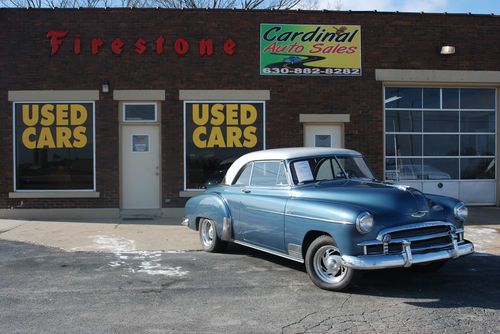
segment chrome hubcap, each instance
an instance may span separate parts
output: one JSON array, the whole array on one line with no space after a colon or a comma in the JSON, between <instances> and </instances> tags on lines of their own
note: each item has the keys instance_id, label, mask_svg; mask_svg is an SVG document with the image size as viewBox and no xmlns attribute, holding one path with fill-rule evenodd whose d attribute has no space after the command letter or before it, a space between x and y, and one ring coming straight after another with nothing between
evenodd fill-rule
<instances>
[{"instance_id":1,"label":"chrome hubcap","mask_svg":"<svg viewBox=\"0 0 500 334\"><path fill-rule=\"evenodd\" d=\"M327 245L322 247L318 250L314 256L313 263L314 270L318 277L323 281L327 283L338 283L342 281L347 273L347 267L342 266L340 254L339 250L335 246Z\"/></svg>"},{"instance_id":2,"label":"chrome hubcap","mask_svg":"<svg viewBox=\"0 0 500 334\"><path fill-rule=\"evenodd\" d=\"M206 219L202 221L201 226L201 238L203 243L205 247L211 247L214 241L215 237L215 231L213 222L207 219Z\"/></svg>"}]
</instances>

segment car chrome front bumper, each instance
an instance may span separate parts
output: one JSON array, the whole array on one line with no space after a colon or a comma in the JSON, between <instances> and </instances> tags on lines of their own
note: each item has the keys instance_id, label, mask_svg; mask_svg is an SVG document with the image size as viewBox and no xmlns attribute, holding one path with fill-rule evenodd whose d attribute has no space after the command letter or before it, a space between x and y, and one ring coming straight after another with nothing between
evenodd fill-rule
<instances>
[{"instance_id":1,"label":"car chrome front bumper","mask_svg":"<svg viewBox=\"0 0 500 334\"><path fill-rule=\"evenodd\" d=\"M403 246L403 252L399 254L373 255L367 255L355 256L343 255L342 258L343 265L355 269L364 270L393 268L400 267L409 267L413 264L425 263L429 262L454 258L470 254L474 252L474 246L471 242L464 240L464 242L460 244L454 243L453 248L451 249L418 254L413 254L410 245Z\"/></svg>"}]
</instances>

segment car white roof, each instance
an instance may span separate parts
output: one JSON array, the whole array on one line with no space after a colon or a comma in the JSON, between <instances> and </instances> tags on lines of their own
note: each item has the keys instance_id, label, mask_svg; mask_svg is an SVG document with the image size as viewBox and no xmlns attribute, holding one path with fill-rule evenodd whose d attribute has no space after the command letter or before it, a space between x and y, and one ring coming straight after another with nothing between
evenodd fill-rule
<instances>
[{"instance_id":1,"label":"car white roof","mask_svg":"<svg viewBox=\"0 0 500 334\"><path fill-rule=\"evenodd\" d=\"M272 149L257 151L243 155L234 162L228 170L224 180L224 184L228 185L232 184L234 179L241 168L249 162L261 160L286 160L309 157L335 155L361 155L359 152L352 150L337 148L323 148L301 147L296 147L292 148L286 148Z\"/></svg>"}]
</instances>

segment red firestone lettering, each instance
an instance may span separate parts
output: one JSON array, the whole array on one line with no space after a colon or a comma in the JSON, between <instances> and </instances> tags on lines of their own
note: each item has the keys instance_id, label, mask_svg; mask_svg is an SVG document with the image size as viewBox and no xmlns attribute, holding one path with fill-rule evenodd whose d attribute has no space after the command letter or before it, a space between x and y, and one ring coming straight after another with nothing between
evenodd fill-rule
<instances>
[{"instance_id":1,"label":"red firestone lettering","mask_svg":"<svg viewBox=\"0 0 500 334\"><path fill-rule=\"evenodd\" d=\"M232 55L235 53L236 49L236 43L230 38L228 38L224 44L223 48L225 53L228 55Z\"/></svg>"},{"instance_id":2,"label":"red firestone lettering","mask_svg":"<svg viewBox=\"0 0 500 334\"><path fill-rule=\"evenodd\" d=\"M134 45L135 47L135 52L140 55L141 55L146 51L147 47L146 48L147 42L142 38L141 38L137 40Z\"/></svg>"},{"instance_id":3,"label":"red firestone lettering","mask_svg":"<svg viewBox=\"0 0 500 334\"><path fill-rule=\"evenodd\" d=\"M213 40L211 39L203 39L199 41L199 53L202 57L206 55L208 56L212 56L214 51L213 42Z\"/></svg>"},{"instance_id":4,"label":"red firestone lettering","mask_svg":"<svg viewBox=\"0 0 500 334\"><path fill-rule=\"evenodd\" d=\"M74 53L77 55L79 55L81 52L81 39L79 34L77 35L75 35L75 36L73 44Z\"/></svg>"},{"instance_id":5,"label":"red firestone lettering","mask_svg":"<svg viewBox=\"0 0 500 334\"><path fill-rule=\"evenodd\" d=\"M96 55L97 54L104 43L102 39L100 38L93 38L91 44L92 55Z\"/></svg>"},{"instance_id":6,"label":"red firestone lettering","mask_svg":"<svg viewBox=\"0 0 500 334\"><path fill-rule=\"evenodd\" d=\"M156 40L156 52L159 56L160 55L164 53L164 46L165 38L161 34Z\"/></svg>"},{"instance_id":7,"label":"red firestone lettering","mask_svg":"<svg viewBox=\"0 0 500 334\"><path fill-rule=\"evenodd\" d=\"M68 33L67 31L53 30L52 30L47 33L47 38L50 38L51 50L51 55L53 55L57 53L62 43L62 39L66 37Z\"/></svg>"},{"instance_id":8,"label":"red firestone lettering","mask_svg":"<svg viewBox=\"0 0 500 334\"><path fill-rule=\"evenodd\" d=\"M184 38L180 38L176 40L174 44L174 51L180 56L182 56L186 54L189 50L189 44Z\"/></svg>"},{"instance_id":9,"label":"red firestone lettering","mask_svg":"<svg viewBox=\"0 0 500 334\"><path fill-rule=\"evenodd\" d=\"M118 55L122 53L123 49L124 43L120 38L116 38L112 41L111 45L111 49L113 53Z\"/></svg>"},{"instance_id":10,"label":"red firestone lettering","mask_svg":"<svg viewBox=\"0 0 500 334\"><path fill-rule=\"evenodd\" d=\"M63 41L68 36L68 31L56 30L49 30L46 37L50 39L51 49L51 55L58 53L62 45ZM200 57L209 57L214 55L214 42L212 38L198 39L198 49ZM191 46L187 39L180 37L173 42L173 49L176 54L180 56L186 55L189 51ZM152 41L156 54L161 55L165 53L166 41L164 35L160 35L153 41ZM120 38L115 38L110 45L111 50L113 54L120 55L124 52L125 42ZM223 52L227 55L233 55L236 51L237 43L231 38L227 38L223 45ZM104 45L104 39L97 37L91 38L91 54L96 56ZM148 46L148 42L143 38L138 38L134 44L135 49L135 53L141 55L147 52ZM73 40L73 52L76 56L81 54L81 34L75 34ZM291 46L300 47L295 44Z\"/></svg>"}]
</instances>

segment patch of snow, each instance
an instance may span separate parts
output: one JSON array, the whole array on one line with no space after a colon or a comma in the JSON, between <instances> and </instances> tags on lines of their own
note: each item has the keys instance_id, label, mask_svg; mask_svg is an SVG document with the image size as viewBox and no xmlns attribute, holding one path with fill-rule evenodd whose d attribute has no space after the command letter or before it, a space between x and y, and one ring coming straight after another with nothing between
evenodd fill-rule
<instances>
[{"instance_id":1,"label":"patch of snow","mask_svg":"<svg viewBox=\"0 0 500 334\"><path fill-rule=\"evenodd\" d=\"M134 240L130 240L122 237L109 236L105 235L97 235L88 237L92 240L92 249L113 253L117 258L107 264L113 268L121 268L131 273L145 273L151 275L163 275L173 277L183 277L190 272L181 269L183 267L175 267L161 264L161 258L163 253L184 253L184 251L170 251L166 252L158 251L140 251L136 250L136 245ZM74 251L88 250L90 247L81 247L71 249Z\"/></svg>"},{"instance_id":2,"label":"patch of snow","mask_svg":"<svg viewBox=\"0 0 500 334\"><path fill-rule=\"evenodd\" d=\"M87 246L72 248L72 251L78 251L95 250L109 252L117 254L117 253L129 251L135 251L136 249L135 241L121 237L102 235L95 235L89 237L91 240L91 245Z\"/></svg>"}]
</instances>

